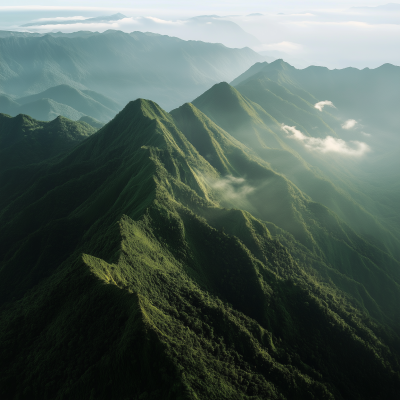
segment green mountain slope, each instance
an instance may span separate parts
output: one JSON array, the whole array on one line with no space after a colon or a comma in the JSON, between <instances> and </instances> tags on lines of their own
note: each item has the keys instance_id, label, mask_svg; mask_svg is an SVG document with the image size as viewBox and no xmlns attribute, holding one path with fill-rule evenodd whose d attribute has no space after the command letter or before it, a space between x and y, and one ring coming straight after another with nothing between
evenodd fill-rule
<instances>
[{"instance_id":1,"label":"green mountain slope","mask_svg":"<svg viewBox=\"0 0 400 400\"><path fill-rule=\"evenodd\" d=\"M272 168L277 172L282 174L297 186L313 200L326 206L344 220L354 229L367 237L379 247L385 248L397 258L398 257L399 239L393 238L393 233L388 231L375 216L374 212L376 208L371 200L355 193L347 191L349 184L339 174L340 179L333 182L329 179L333 174L323 174L320 169L329 170L334 165L334 161L325 155L322 157L310 155L307 149L303 149L283 132L280 123L257 104L245 97L234 88L225 83L219 83L192 102L217 124L250 148ZM258 92L261 97L264 93L263 86L259 86ZM373 204L370 209L365 209L364 201L366 205ZM307 113L302 116L307 119ZM335 133L329 126L329 131Z\"/></svg>"},{"instance_id":2,"label":"green mountain slope","mask_svg":"<svg viewBox=\"0 0 400 400\"><path fill-rule=\"evenodd\" d=\"M0 114L0 169L1 173L8 169L28 165L28 164L41 162L58 154L69 150L91 135L97 130L84 123L74 122L62 117L58 117L54 120L50 122L46 122L38 121L26 115L19 115L13 118L4 114Z\"/></svg>"},{"instance_id":3,"label":"green mountain slope","mask_svg":"<svg viewBox=\"0 0 400 400\"><path fill-rule=\"evenodd\" d=\"M351 68L330 70L324 67L312 66L300 70L293 67L281 60L277 60L271 63L258 63L231 82L234 87L238 86L247 80L259 78L263 75L273 81L284 84L290 83L305 91L309 92L319 100L330 99L346 116L357 119L362 119L364 123L396 129L398 122L396 111L399 106L398 92L399 88L400 67L389 64L385 64L375 69L366 68L362 70Z\"/></svg>"},{"instance_id":4,"label":"green mountain slope","mask_svg":"<svg viewBox=\"0 0 400 400\"><path fill-rule=\"evenodd\" d=\"M215 83L224 80L232 80L256 62L263 60L261 56L248 48L232 49L219 44L180 40L176 38L149 33L133 32L129 34L118 31L108 31L87 35L77 35L11 36L0 38L0 89L3 93L19 97L40 93L54 86L68 85L77 89L95 91L110 98L120 104L125 104L133 98L142 97L155 99L167 109L171 109L199 95ZM87 114L100 120L96 115Z\"/></svg>"},{"instance_id":5,"label":"green mountain slope","mask_svg":"<svg viewBox=\"0 0 400 400\"><path fill-rule=\"evenodd\" d=\"M397 130L399 120L396 111L400 105L398 93L400 89L400 67L389 64L385 64L375 69L366 68L362 70L354 68L348 68L337 70L330 70L324 67L313 66L300 70L290 66L280 59L270 64L263 63L263 68L256 73L270 76L276 74L278 68L281 72L283 64L285 78L290 80L297 85L321 100L326 98L332 101L348 118L361 119L364 124L371 125L375 128ZM232 82L235 87L243 78L239 77ZM246 74L247 79L249 74Z\"/></svg>"},{"instance_id":6,"label":"green mountain slope","mask_svg":"<svg viewBox=\"0 0 400 400\"><path fill-rule=\"evenodd\" d=\"M271 169L271 164L259 159L253 152L235 141L230 135L219 128L191 105L186 105L172 112L178 126L204 157L224 175L246 177L242 182L227 179L211 182L214 190L221 191L220 195L225 206L245 209L265 221L270 221L294 235L296 239L315 253L322 255L328 264L334 260L332 265L340 264L346 275L351 275L352 263L337 259L338 254L354 254L350 258L354 261L358 256L354 253L362 253L361 248L371 247L353 232L326 208L314 202L289 181ZM338 209L345 209L342 213L348 216L346 223L350 221L365 233L375 230L387 240L372 239L371 243L375 244L376 264L390 266L392 276L398 276L399 264L392 258L390 249L394 249L394 256L398 259L396 242L392 236L360 207L341 194L333 185L319 177L304 171L304 181L308 179L310 187L314 185L314 192L322 187L330 193ZM375 287L376 281L372 280L368 283L358 276L369 288ZM380 252L386 248L388 256ZM372 264L368 269L377 269ZM356 263L365 263L360 260ZM373 254L369 253L367 259ZM388 304L392 303L388 298Z\"/></svg>"},{"instance_id":7,"label":"green mountain slope","mask_svg":"<svg viewBox=\"0 0 400 400\"><path fill-rule=\"evenodd\" d=\"M385 65L373 70L368 69L360 70L351 68L331 71L321 67L310 67L303 70L298 70L280 59L270 64L264 63L256 64L244 74L233 81L240 93L261 106L280 122L298 128L304 135L323 138L329 136L336 137L331 132L317 124L309 124L312 120L309 115L314 113L328 125L340 139L348 143L363 143L369 146L370 151L362 157L356 157L356 163L349 157L333 157L326 153L321 156L318 152L310 152L303 143L289 143L308 163L322 170L325 175L371 213L376 216L399 237L400 233L396 217L399 211L400 191L393 191L392 179L399 167L397 153L392 150L400 146L399 138L396 126L400 125L400 120L395 109L399 101L397 93L399 67ZM294 111L295 102L287 109L275 99L285 92L293 94L285 100L297 99L297 106L308 103L308 112L299 114ZM314 103L326 100L332 101L336 108L326 107L321 111L311 108ZM356 124L352 129L343 129L344 122L350 119Z\"/></svg>"},{"instance_id":8,"label":"green mountain slope","mask_svg":"<svg viewBox=\"0 0 400 400\"><path fill-rule=\"evenodd\" d=\"M294 185L267 165L259 156L188 103L170 114L151 101L139 100L130 103L112 121L67 154L27 168L12 169L1 176L0 235L0 303L1 395L5 398L63 398L264 399L395 398L400 387L399 363L400 349L398 304L399 290L394 261L358 236L325 207L313 202ZM282 210L302 218L306 230L315 220L311 234L317 246L324 246L324 231L328 230L333 252L306 247L280 226L286 219L277 212L276 224L258 219L247 211L223 208L244 198L256 213L268 216L269 194L262 187L256 197L264 196L261 206L243 187L257 181L270 179L274 195L281 193ZM226 197L227 182L238 196Z\"/></svg>"},{"instance_id":9,"label":"green mountain slope","mask_svg":"<svg viewBox=\"0 0 400 400\"><path fill-rule=\"evenodd\" d=\"M95 119L91 117L87 116L83 116L77 121L80 122L84 122L88 124L96 129L99 129L105 125L102 122L98 121Z\"/></svg>"}]
</instances>

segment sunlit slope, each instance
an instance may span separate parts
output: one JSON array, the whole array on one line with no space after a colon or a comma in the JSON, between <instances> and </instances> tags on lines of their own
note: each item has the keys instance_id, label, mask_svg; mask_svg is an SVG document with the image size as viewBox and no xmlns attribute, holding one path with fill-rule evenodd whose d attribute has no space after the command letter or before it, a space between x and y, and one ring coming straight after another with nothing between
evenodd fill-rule
<instances>
[{"instance_id":1,"label":"sunlit slope","mask_svg":"<svg viewBox=\"0 0 400 400\"><path fill-rule=\"evenodd\" d=\"M0 114L0 169L1 173L10 168L22 166L33 163L37 163L71 149L94 133L96 130L85 123L74 122L62 117L58 117L50 122L46 122L38 121L26 115L19 115L13 118L4 114ZM6 198L6 193L3 193L2 198Z\"/></svg>"},{"instance_id":2,"label":"sunlit slope","mask_svg":"<svg viewBox=\"0 0 400 400\"><path fill-rule=\"evenodd\" d=\"M366 126L370 125L381 130L396 131L399 121L398 110L400 106L400 100L398 95L400 88L400 66L386 64L374 69L367 68L360 70L353 68L349 68L330 70L326 67L312 66L300 70L293 67L281 60L277 60L272 63L258 63L233 81L232 84L238 88L242 82L252 79L258 79L262 76L285 86L289 84L310 93L319 100L330 100L349 118L361 119Z\"/></svg>"},{"instance_id":3,"label":"sunlit slope","mask_svg":"<svg viewBox=\"0 0 400 400\"><path fill-rule=\"evenodd\" d=\"M364 242L359 249L351 248L351 243L360 239L324 207L312 202L297 188L190 104L169 114L150 101L138 100L129 104L117 117L69 153L45 163L12 170L2 177L0 191L7 184L7 196L0 215L1 264L0 277L1 320L0 329L1 362L0 389L4 398L119 398L132 397L174 399L274 399L393 398L400 389L398 319L398 286L389 266L382 272L371 260L376 256L375 249ZM242 210L222 208L227 200L214 184L231 175L239 179L269 179L275 194L282 193L283 207L310 207L319 227L312 233L334 228L332 246L337 249L335 235L344 241L343 231L349 236L339 262L304 246L291 235L271 222L265 222ZM364 275L376 284L373 291L359 281ZM263 207L253 202L253 206L259 213L270 203L265 197ZM213 157L202 157L208 151ZM203 142L195 136L205 136Z\"/></svg>"},{"instance_id":4,"label":"sunlit slope","mask_svg":"<svg viewBox=\"0 0 400 400\"><path fill-rule=\"evenodd\" d=\"M371 149L365 156L355 162L347 157L336 157L325 154L321 158L314 152L304 151L304 145L299 145L297 150L310 162L322 169L327 176L375 215L400 238L400 225L395 222L400 211L400 191L394 190L393 179L398 180L399 163L396 149L400 147L400 138L398 134L400 119L398 111L400 99L399 95L400 67L387 64L375 69L366 68L362 70L347 68L340 70L330 70L326 68L313 66L299 70L280 60L270 63L257 63L231 83L248 98L262 106L265 110L275 116L271 93L277 95L285 89L312 103L327 100L332 102L336 108L326 107L321 112L315 108L312 112L318 115L332 127L341 139L348 141L366 142ZM309 133L314 137L325 137L330 133L316 124ZM303 125L301 119L294 118L293 124L304 133L307 129ZM348 119L356 123L353 129L345 129L341 128ZM285 116L291 118L296 114L292 112ZM309 99L311 93L315 100ZM336 121L330 117L335 114Z\"/></svg>"},{"instance_id":5,"label":"sunlit slope","mask_svg":"<svg viewBox=\"0 0 400 400\"><path fill-rule=\"evenodd\" d=\"M341 213L351 212L354 223L365 224L358 229L366 232L377 230L390 241L386 249L377 238L370 235L363 239L354 232L329 209L315 202L308 196L303 193L289 180L273 170L268 162L261 159L252 151L238 142L225 131L220 128L191 104L187 104L171 112L177 125L199 151L223 176L220 180L205 178L219 198L222 206L245 209L264 221L269 221L289 232L300 242L310 250L324 259L326 263L364 284L371 290L375 290L377 274L382 276L382 292L385 286L389 287L392 283L384 277L386 273L382 273L382 268L389 266L390 274L397 282L394 287L400 282L399 268L400 264L394 259L390 249L396 242L368 213L344 196L329 182L314 175L308 169L308 177L315 186L314 191L330 189L339 209L349 207ZM374 273L368 277L354 271L354 264L359 265L363 264ZM246 178L241 181L230 179L231 175ZM387 305L391 308L391 298L387 298ZM368 253L363 252L368 248Z\"/></svg>"},{"instance_id":6,"label":"sunlit slope","mask_svg":"<svg viewBox=\"0 0 400 400\"><path fill-rule=\"evenodd\" d=\"M378 208L372 199L362 193L344 173L335 169L335 162L328 156L315 156L305 149L301 150L300 146L283 131L279 122L258 105L239 93L236 89L225 83L221 83L214 86L197 99L192 102L215 123L255 152L265 162L275 171L283 175L313 200L326 206L335 213L355 230L365 236L379 247L383 248L398 259L399 239L394 237L392 233L385 228L374 213ZM265 92L264 88L258 87L261 97ZM336 173L332 175L325 172L330 168ZM321 170L324 165L325 169Z\"/></svg>"}]
</instances>

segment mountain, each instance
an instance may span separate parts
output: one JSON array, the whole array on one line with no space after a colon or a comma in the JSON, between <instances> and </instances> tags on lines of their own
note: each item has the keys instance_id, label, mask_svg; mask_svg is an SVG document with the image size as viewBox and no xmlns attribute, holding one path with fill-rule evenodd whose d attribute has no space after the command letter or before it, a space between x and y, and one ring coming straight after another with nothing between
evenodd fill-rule
<instances>
[{"instance_id":1,"label":"mountain","mask_svg":"<svg viewBox=\"0 0 400 400\"><path fill-rule=\"evenodd\" d=\"M165 108L172 109L196 97L217 82L231 80L258 61L262 61L262 57L248 48L232 49L219 44L206 43L197 41L186 41L176 38L149 33L133 32L129 34L118 31L107 31L103 33L68 35L49 34L41 36L8 36L0 39L0 91L8 96L23 97L40 93L54 86L67 85L79 90L91 90L108 97L119 104L126 104L129 100L139 97L154 99ZM95 118L101 120L96 115L89 115Z\"/></svg>"},{"instance_id":2,"label":"mountain","mask_svg":"<svg viewBox=\"0 0 400 400\"><path fill-rule=\"evenodd\" d=\"M17 101L21 104L31 103L43 99L50 99L74 109L83 114L104 122L106 122L113 118L120 109L121 108L118 104L107 97L93 91L85 90L82 91L74 88L68 85L59 85L48 89L40 93L20 98Z\"/></svg>"},{"instance_id":3,"label":"mountain","mask_svg":"<svg viewBox=\"0 0 400 400\"><path fill-rule=\"evenodd\" d=\"M14 110L18 109L19 105L16 101L11 98L10 97L3 94L0 94L0 109L2 113L11 114L15 113L14 112Z\"/></svg>"},{"instance_id":4,"label":"mountain","mask_svg":"<svg viewBox=\"0 0 400 400\"><path fill-rule=\"evenodd\" d=\"M398 157L393 149L399 147L400 139L396 128L400 122L396 108L400 106L397 94L400 68L395 66L385 65L372 70L368 69L360 70L353 68L332 71L321 67L310 67L300 71L279 59L271 64L257 64L232 82L240 93L261 106L280 122L296 128L301 134L311 137L318 137L326 141L317 141L303 137L296 145L292 135L292 147L316 167L322 170L326 176L369 211L380 218L383 224L400 235L398 220L400 192L394 188L393 182L399 167ZM326 150L322 158L320 151L310 151L310 143L315 143L327 147L329 137L336 137L341 141L330 139L329 143L337 145L349 153L357 147L366 149L364 155L354 156L330 157ZM319 111L312 105L329 100L336 108L327 106ZM316 123L316 116L332 129ZM351 121L350 127L345 125Z\"/></svg>"},{"instance_id":5,"label":"mountain","mask_svg":"<svg viewBox=\"0 0 400 400\"><path fill-rule=\"evenodd\" d=\"M330 100L341 112L346 119L350 118L361 121L365 128L380 131L385 130L389 133L396 131L399 121L397 110L400 105L398 93L400 89L400 67L389 64L385 64L375 69L366 68L362 70L350 68L330 70L324 67L313 66L303 69L297 69L281 60L277 60L272 63L258 63L230 83L237 88L246 80L248 85L251 81L267 79L280 84L289 89L296 87L310 94L319 101Z\"/></svg>"},{"instance_id":6,"label":"mountain","mask_svg":"<svg viewBox=\"0 0 400 400\"><path fill-rule=\"evenodd\" d=\"M138 27L137 29L143 32L150 32L177 37L187 40L193 40L214 43L220 43L228 47L235 48L251 47L260 44L260 41L254 36L242 29L239 25L234 22L217 15L201 15L182 20L162 20L152 17L145 17L137 18L135 22Z\"/></svg>"},{"instance_id":7,"label":"mountain","mask_svg":"<svg viewBox=\"0 0 400 400\"><path fill-rule=\"evenodd\" d=\"M274 119L266 111L225 83L212 88L220 101L220 108L214 111L209 91L194 102L208 112L213 111L212 119L193 104L185 104L169 114L152 101L139 99L129 103L112 121L68 152L43 162L6 170L0 177L0 312L0 390L3 398L57 398L270 399L396 398L400 386L399 259L355 230L329 208L313 200L250 145L236 139L235 125L224 119L230 106L262 139L270 133L280 145L282 154L291 152L283 131L261 130L263 124ZM227 129L215 123L220 118ZM303 160L292 148L291 155ZM277 150L266 144L265 151Z\"/></svg>"},{"instance_id":8,"label":"mountain","mask_svg":"<svg viewBox=\"0 0 400 400\"><path fill-rule=\"evenodd\" d=\"M81 29L83 25L87 25L87 30L94 31L101 29L105 30L108 24L110 29L114 29L117 23L123 19L125 19L120 26L125 30L133 27L141 32L149 32L176 37L186 40L193 40L214 43L220 43L228 47L235 48L251 47L260 44L260 41L254 36L243 30L239 25L234 22L217 15L205 15L197 16L185 19L171 20L166 20L155 17L148 16L142 17L128 17L119 13L114 15L83 19L81 18L76 19L72 18L68 20L60 19L41 21L35 20L20 26L22 27L43 32L47 30L54 32L48 32L53 36L58 36L72 37L72 35L79 36L79 32L68 33L64 31L70 31ZM55 29L60 32L54 33ZM100 22L102 26L99 27Z\"/></svg>"},{"instance_id":9,"label":"mountain","mask_svg":"<svg viewBox=\"0 0 400 400\"><path fill-rule=\"evenodd\" d=\"M303 151L284 133L278 120L293 124L300 128L300 122L307 126L316 125L325 126L332 137L336 134L318 114L319 121L314 115L320 112L305 101L287 91L283 92L289 99L302 100L299 104L302 108L293 103L289 108L290 103L276 96L275 102L269 101L265 104L260 100L258 105L245 97L234 88L226 83L219 83L192 102L196 106L218 125L255 152L273 168L278 172L283 174L316 202L321 203L336 213L353 228L364 234L368 234L378 247L384 247L390 245L388 251L396 257L400 256L397 250L399 243L398 231L387 230L386 218L378 221L376 217L376 204L368 211L370 203L375 203L370 199L360 198L359 194L351 192L352 183L347 176L343 177L340 170L336 171L336 176L342 179L334 183L328 178L331 176L323 173L318 169L324 167L325 170L334 169L333 161L324 154L324 158L310 156L309 151ZM259 80L255 86L260 94L265 94L268 100L272 93L268 90L264 90ZM266 108L272 113L276 112L280 104L280 108L274 118L265 111ZM289 121L284 119L283 113L291 116ZM274 216L267 216L269 221ZM263 109L259 104L264 105ZM304 127L303 132L307 133ZM294 227L291 221L290 226Z\"/></svg>"},{"instance_id":10,"label":"mountain","mask_svg":"<svg viewBox=\"0 0 400 400\"><path fill-rule=\"evenodd\" d=\"M97 120L91 117L87 116L83 116L77 121L80 122L84 122L88 124L96 129L99 129L103 127L104 125L104 124Z\"/></svg>"},{"instance_id":11,"label":"mountain","mask_svg":"<svg viewBox=\"0 0 400 400\"><path fill-rule=\"evenodd\" d=\"M118 21L127 17L121 13L117 13L110 16L102 16L83 19L79 19L59 20L50 20L35 22L31 22L21 25L21 27L33 27L51 25L58 25L60 24L64 25L80 23L78 24L89 24L103 22L111 22Z\"/></svg>"},{"instance_id":12,"label":"mountain","mask_svg":"<svg viewBox=\"0 0 400 400\"><path fill-rule=\"evenodd\" d=\"M73 120L77 120L86 115L104 122L109 121L120 109L119 105L107 97L93 91L87 90L81 91L67 85L60 85L51 88L41 93L12 100L11 98L5 95L0 95L0 111L13 116L20 114L27 114L38 120L49 121L60 115Z\"/></svg>"},{"instance_id":13,"label":"mountain","mask_svg":"<svg viewBox=\"0 0 400 400\"><path fill-rule=\"evenodd\" d=\"M64 104L61 104L51 99L43 98L38 100L27 103L19 107L13 111L11 115L24 114L31 116L36 119L44 121L48 121L52 120L60 115L73 120L77 120L84 115L78 111Z\"/></svg>"},{"instance_id":14,"label":"mountain","mask_svg":"<svg viewBox=\"0 0 400 400\"><path fill-rule=\"evenodd\" d=\"M33 163L39 163L71 149L97 131L85 123L74 122L59 116L51 122L46 122L38 121L26 115L21 114L13 118L4 114L0 114L0 170L2 175L7 170L11 168L20 167Z\"/></svg>"}]
</instances>

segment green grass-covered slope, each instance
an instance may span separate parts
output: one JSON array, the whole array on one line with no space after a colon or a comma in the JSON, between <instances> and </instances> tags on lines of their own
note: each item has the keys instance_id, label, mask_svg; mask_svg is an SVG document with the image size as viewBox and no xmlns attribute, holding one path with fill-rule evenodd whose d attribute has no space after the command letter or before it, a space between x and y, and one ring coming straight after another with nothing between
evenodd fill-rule
<instances>
[{"instance_id":1,"label":"green grass-covered slope","mask_svg":"<svg viewBox=\"0 0 400 400\"><path fill-rule=\"evenodd\" d=\"M130 399L381 399L396 398L400 386L399 365L400 345L398 319L394 305L400 291L388 258L377 259L377 250L357 236L327 209L309 200L297 187L268 167L265 162L190 104L169 114L151 101L139 100L130 103L112 121L68 153L46 162L9 171L1 177L0 189L3 194L0 218L0 308L0 391L3 399L60 399L65 398ZM278 226L239 209L223 208L227 201L227 182L241 190L245 172L252 179L269 176L284 196L291 197L286 211L307 206L314 217L318 244L324 240L322 230L337 229L330 234L345 242L337 260L301 244L294 236ZM376 286L368 288L364 281L376 279ZM380 285L391 281L384 291ZM359 247L350 248L353 240ZM392 296L392 309L387 297Z\"/></svg>"},{"instance_id":2,"label":"green grass-covered slope","mask_svg":"<svg viewBox=\"0 0 400 400\"><path fill-rule=\"evenodd\" d=\"M370 148L362 157L354 157L333 155L311 151L302 143L289 139L288 146L294 148L308 163L321 170L327 178L375 216L398 237L400 237L400 225L395 221L399 212L400 192L392 185L393 177L397 175L399 164L396 150L400 145L398 130L400 119L397 110L399 102L398 91L400 68L387 64L375 69L362 69L348 68L341 70L331 70L321 67L311 67L299 70L280 60L270 63L258 63L232 82L241 94L261 107L280 122L295 127L304 134L319 138L336 137L330 132L333 130L338 137L350 146L356 142L362 142ZM336 108L326 107L321 111L312 107L315 102L331 100ZM328 130L311 117L311 113L323 120L332 130ZM342 125L349 119L354 120L355 126L351 129L343 129ZM284 165L289 165L285 160Z\"/></svg>"},{"instance_id":3,"label":"green grass-covered slope","mask_svg":"<svg viewBox=\"0 0 400 400\"><path fill-rule=\"evenodd\" d=\"M400 236L395 237L393 231L386 229L385 219L381 218L376 211L383 205L377 207L375 201L358 190L354 183L357 179L349 180L340 165L343 159L326 155L313 154L288 136L281 128L281 124L264 109L258 104L250 100L225 82L215 85L201 96L192 102L214 122L253 151L275 171L283 175L293 183L314 201L323 204L345 221L358 232L367 236L380 247L384 247L397 258L399 257L399 244ZM258 86L257 90L261 97L265 92L262 86ZM334 166L339 166L337 171Z\"/></svg>"},{"instance_id":4,"label":"green grass-covered slope","mask_svg":"<svg viewBox=\"0 0 400 400\"><path fill-rule=\"evenodd\" d=\"M400 100L398 94L400 87L400 66L386 64L374 69L366 68L362 70L351 68L329 70L325 67L312 66L300 70L293 67L281 60L277 60L271 63L258 63L233 81L232 85L239 87L244 82L264 77L288 87L289 84L309 93L316 97L319 101L328 99L332 101L343 113L348 118L360 119L367 128L371 127L396 132L398 128L399 119L397 111L400 106Z\"/></svg>"},{"instance_id":5,"label":"green grass-covered slope","mask_svg":"<svg viewBox=\"0 0 400 400\"><path fill-rule=\"evenodd\" d=\"M0 114L0 174L9 169L43 161L60 153L65 152L71 149L94 133L97 130L85 123L71 121L63 117L58 117L52 121L48 122L38 121L26 115L21 114L15 117L11 117L8 115Z\"/></svg>"}]
</instances>

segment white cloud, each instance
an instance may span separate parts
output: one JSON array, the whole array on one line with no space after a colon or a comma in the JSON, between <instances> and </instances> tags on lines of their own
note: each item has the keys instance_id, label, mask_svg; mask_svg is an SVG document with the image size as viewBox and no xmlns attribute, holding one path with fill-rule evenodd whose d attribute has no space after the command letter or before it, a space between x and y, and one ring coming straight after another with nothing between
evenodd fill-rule
<instances>
[{"instance_id":1,"label":"white cloud","mask_svg":"<svg viewBox=\"0 0 400 400\"><path fill-rule=\"evenodd\" d=\"M317 15L310 13L299 13L295 14L277 14L281 17L314 17Z\"/></svg>"},{"instance_id":2,"label":"white cloud","mask_svg":"<svg viewBox=\"0 0 400 400\"><path fill-rule=\"evenodd\" d=\"M63 21L68 21L73 20L71 21L78 20L85 20L90 18L91 17L75 16L73 17L63 17L45 18L40 18L38 19L30 21L33 22L39 22L56 21L54 22Z\"/></svg>"},{"instance_id":3,"label":"white cloud","mask_svg":"<svg viewBox=\"0 0 400 400\"><path fill-rule=\"evenodd\" d=\"M269 44L265 44L254 46L253 49L257 51L278 51L290 53L301 51L303 47L302 45L297 43L285 41L281 41L283 42Z\"/></svg>"},{"instance_id":4,"label":"white cloud","mask_svg":"<svg viewBox=\"0 0 400 400\"><path fill-rule=\"evenodd\" d=\"M368 133L362 131L361 134L367 137L371 137L372 135Z\"/></svg>"},{"instance_id":5,"label":"white cloud","mask_svg":"<svg viewBox=\"0 0 400 400\"><path fill-rule=\"evenodd\" d=\"M348 130L354 128L354 127L357 123L357 121L353 119L350 119L345 122L345 123L341 125L342 129Z\"/></svg>"},{"instance_id":6,"label":"white cloud","mask_svg":"<svg viewBox=\"0 0 400 400\"><path fill-rule=\"evenodd\" d=\"M218 191L222 193L225 200L235 201L240 200L244 200L247 195L254 191L254 188L246 184L244 178L237 178L231 175L229 175L224 178L215 181L211 183L211 186Z\"/></svg>"},{"instance_id":7,"label":"white cloud","mask_svg":"<svg viewBox=\"0 0 400 400\"><path fill-rule=\"evenodd\" d=\"M377 25L370 24L366 22L360 21L301 21L299 22L291 22L294 24L298 24L303 26L310 25L314 25L319 26L317 25L332 26L345 26L363 28L372 28Z\"/></svg>"},{"instance_id":8,"label":"white cloud","mask_svg":"<svg viewBox=\"0 0 400 400\"><path fill-rule=\"evenodd\" d=\"M323 101L321 101L315 104L314 107L320 111L322 111L324 107L325 106L329 106L335 108L336 108L331 101L327 100Z\"/></svg>"},{"instance_id":9,"label":"white cloud","mask_svg":"<svg viewBox=\"0 0 400 400\"><path fill-rule=\"evenodd\" d=\"M289 126L282 124L282 130L291 135L289 137L296 140L303 142L306 148L323 153L337 153L350 156L361 156L370 151L370 147L365 143L357 141L351 141L348 143L341 139L338 139L328 135L325 139L305 136L301 131L297 130L295 126Z\"/></svg>"},{"instance_id":10,"label":"white cloud","mask_svg":"<svg viewBox=\"0 0 400 400\"><path fill-rule=\"evenodd\" d=\"M181 20L174 21L166 20L154 17L149 16L144 18L150 20L153 22L158 24L169 25L182 25L186 23L186 21L179 21Z\"/></svg>"},{"instance_id":11,"label":"white cloud","mask_svg":"<svg viewBox=\"0 0 400 400\"><path fill-rule=\"evenodd\" d=\"M33 32L45 32L60 31L68 33L69 32L76 32L81 30L90 31L94 31L103 32L107 30L116 30L129 31L136 28L140 22L134 18L128 17L115 21L93 22L94 23L79 22L70 24L66 24L60 23L30 26L24 29Z\"/></svg>"}]
</instances>

